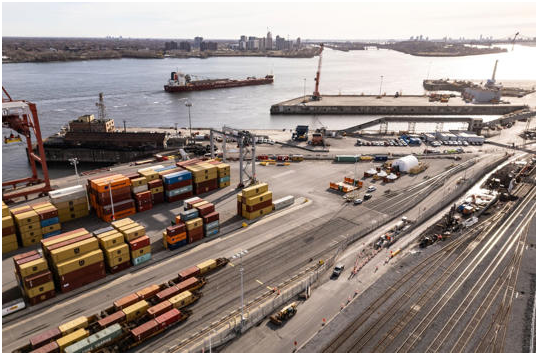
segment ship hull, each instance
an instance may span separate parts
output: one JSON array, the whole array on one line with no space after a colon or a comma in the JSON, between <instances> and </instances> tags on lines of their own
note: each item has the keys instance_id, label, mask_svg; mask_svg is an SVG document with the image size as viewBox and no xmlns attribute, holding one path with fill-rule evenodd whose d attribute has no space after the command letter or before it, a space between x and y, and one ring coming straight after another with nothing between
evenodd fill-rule
<instances>
[{"instance_id":1,"label":"ship hull","mask_svg":"<svg viewBox=\"0 0 538 355\"><path fill-rule=\"evenodd\" d=\"M265 78L263 79L252 79L222 82L218 82L203 84L198 84L179 86L173 86L165 85L164 90L168 92L180 92L201 91L219 89L238 87L247 86L258 85L273 84L273 78Z\"/></svg>"}]
</instances>

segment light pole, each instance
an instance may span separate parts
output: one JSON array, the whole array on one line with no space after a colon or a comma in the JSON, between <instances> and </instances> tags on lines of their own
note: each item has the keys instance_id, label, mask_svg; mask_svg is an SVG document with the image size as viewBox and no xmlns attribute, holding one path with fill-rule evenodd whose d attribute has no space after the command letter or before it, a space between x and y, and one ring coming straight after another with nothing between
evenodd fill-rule
<instances>
[{"instance_id":1,"label":"light pole","mask_svg":"<svg viewBox=\"0 0 538 355\"><path fill-rule=\"evenodd\" d=\"M217 333L215 329L212 329L209 336L209 353L212 353L212 334L215 333L215 334Z\"/></svg>"},{"instance_id":2,"label":"light pole","mask_svg":"<svg viewBox=\"0 0 538 355\"><path fill-rule=\"evenodd\" d=\"M112 221L115 221L115 214L113 201L111 185L111 180L108 181L109 187L109 193L111 202L112 216Z\"/></svg>"},{"instance_id":3,"label":"light pole","mask_svg":"<svg viewBox=\"0 0 538 355\"><path fill-rule=\"evenodd\" d=\"M306 78L302 79L304 80L304 95L303 102L306 102Z\"/></svg>"},{"instance_id":4,"label":"light pole","mask_svg":"<svg viewBox=\"0 0 538 355\"><path fill-rule=\"evenodd\" d=\"M244 295L243 276L244 270L242 261L242 257L248 253L248 250L241 250L241 251L233 256L232 259L235 259L240 258L240 267L239 269L240 273L241 293L241 328L243 327L244 319Z\"/></svg>"},{"instance_id":5,"label":"light pole","mask_svg":"<svg viewBox=\"0 0 538 355\"><path fill-rule=\"evenodd\" d=\"M189 101L188 100L185 104L186 107L188 107L189 126L189 128L190 139L192 139L192 132L191 121L191 117L190 108L192 107L192 103Z\"/></svg>"},{"instance_id":6,"label":"light pole","mask_svg":"<svg viewBox=\"0 0 538 355\"><path fill-rule=\"evenodd\" d=\"M383 78L382 74L380 77L380 83L379 96L381 96L382 88Z\"/></svg>"},{"instance_id":7,"label":"light pole","mask_svg":"<svg viewBox=\"0 0 538 355\"><path fill-rule=\"evenodd\" d=\"M78 173L77 166L79 162L78 158L74 157L76 158L72 158L68 159L71 165L73 165L75 169L75 174L77 178L77 181L79 181L79 177Z\"/></svg>"}]
</instances>

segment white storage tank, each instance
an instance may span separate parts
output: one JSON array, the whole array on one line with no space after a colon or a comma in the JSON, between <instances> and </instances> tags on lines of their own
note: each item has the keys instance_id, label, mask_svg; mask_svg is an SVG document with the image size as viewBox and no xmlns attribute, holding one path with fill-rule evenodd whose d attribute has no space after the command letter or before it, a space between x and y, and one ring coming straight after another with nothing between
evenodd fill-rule
<instances>
[{"instance_id":1,"label":"white storage tank","mask_svg":"<svg viewBox=\"0 0 538 355\"><path fill-rule=\"evenodd\" d=\"M408 172L413 168L417 166L418 166L418 159L413 155L409 155L398 159L393 162L392 165L394 167L398 167L400 172Z\"/></svg>"}]
</instances>

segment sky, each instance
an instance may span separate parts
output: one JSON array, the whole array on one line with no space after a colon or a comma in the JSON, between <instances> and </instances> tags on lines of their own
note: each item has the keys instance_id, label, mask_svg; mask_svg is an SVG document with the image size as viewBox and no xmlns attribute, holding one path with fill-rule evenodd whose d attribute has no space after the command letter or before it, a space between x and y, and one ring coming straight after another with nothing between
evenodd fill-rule
<instances>
[{"instance_id":1,"label":"sky","mask_svg":"<svg viewBox=\"0 0 538 355\"><path fill-rule=\"evenodd\" d=\"M160 3L138 2L42 2L36 3L2 2L2 36L73 37L92 37L119 36L137 38L192 38L197 35L209 39L235 39L241 35L264 36L269 28L273 34L291 38L314 39L406 39L412 36L422 35L431 39L444 37L461 38L477 38L481 35L504 39L518 32L523 36L536 37L536 2L380 2L374 3L368 2L238 2L168 2Z\"/></svg>"}]
</instances>

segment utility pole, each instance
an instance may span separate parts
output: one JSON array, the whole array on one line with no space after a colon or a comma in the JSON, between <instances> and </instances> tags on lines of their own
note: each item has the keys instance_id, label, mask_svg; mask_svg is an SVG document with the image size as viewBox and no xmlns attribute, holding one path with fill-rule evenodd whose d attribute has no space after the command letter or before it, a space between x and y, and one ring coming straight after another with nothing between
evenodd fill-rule
<instances>
[{"instance_id":1,"label":"utility pole","mask_svg":"<svg viewBox=\"0 0 538 355\"><path fill-rule=\"evenodd\" d=\"M79 175L78 176L77 166L79 162L78 158L74 157L76 158L72 158L68 159L71 165L73 165L75 169L75 174L77 178L77 181L80 182Z\"/></svg>"},{"instance_id":2,"label":"utility pole","mask_svg":"<svg viewBox=\"0 0 538 355\"><path fill-rule=\"evenodd\" d=\"M306 78L302 79L304 80L304 95L303 102L306 103Z\"/></svg>"},{"instance_id":3,"label":"utility pole","mask_svg":"<svg viewBox=\"0 0 538 355\"><path fill-rule=\"evenodd\" d=\"M189 125L189 129L190 139L192 139L192 134L191 117L190 108L192 107L192 103L189 101L188 100L185 104L185 105L188 109Z\"/></svg>"},{"instance_id":4,"label":"utility pole","mask_svg":"<svg viewBox=\"0 0 538 355\"><path fill-rule=\"evenodd\" d=\"M241 250L241 251L233 256L232 259L236 259L239 258L240 260L240 265L239 272L240 270L241 298L241 330L243 327L245 318L244 317L244 287L243 278L244 270L243 266L242 257L248 253L248 250Z\"/></svg>"},{"instance_id":5,"label":"utility pole","mask_svg":"<svg viewBox=\"0 0 538 355\"><path fill-rule=\"evenodd\" d=\"M383 79L383 75L381 75L380 78L380 83L379 96L381 96L382 88Z\"/></svg>"},{"instance_id":6,"label":"utility pole","mask_svg":"<svg viewBox=\"0 0 538 355\"><path fill-rule=\"evenodd\" d=\"M112 221L115 221L115 215L113 199L112 195L111 180L109 180L109 191L111 203L112 213Z\"/></svg>"}]
</instances>

